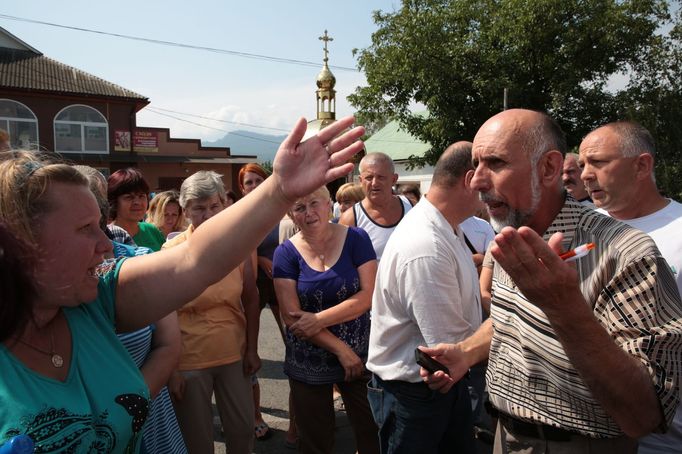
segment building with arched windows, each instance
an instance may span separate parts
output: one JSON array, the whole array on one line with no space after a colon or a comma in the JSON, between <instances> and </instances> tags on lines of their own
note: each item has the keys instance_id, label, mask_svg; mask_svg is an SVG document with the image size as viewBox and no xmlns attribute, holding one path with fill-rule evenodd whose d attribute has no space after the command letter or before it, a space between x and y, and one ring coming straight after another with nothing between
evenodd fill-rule
<instances>
[{"instance_id":1,"label":"building with arched windows","mask_svg":"<svg viewBox=\"0 0 682 454\"><path fill-rule=\"evenodd\" d=\"M11 148L55 151L69 161L98 168L106 175L118 169L132 166L140 168L152 188L161 189L179 188L184 178L199 170L213 170L224 175L225 187L236 189L238 171L242 164L256 161L256 156L233 156L228 147L203 147L198 139L171 138L168 128L137 127L136 113L149 104L149 99L142 95L47 57L0 26L0 130L7 131Z\"/></svg>"}]
</instances>

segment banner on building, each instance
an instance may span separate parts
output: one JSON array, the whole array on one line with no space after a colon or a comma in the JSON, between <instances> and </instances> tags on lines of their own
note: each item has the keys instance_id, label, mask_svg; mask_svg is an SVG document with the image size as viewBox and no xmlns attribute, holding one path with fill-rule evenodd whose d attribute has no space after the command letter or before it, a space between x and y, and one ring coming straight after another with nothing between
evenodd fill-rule
<instances>
[{"instance_id":1,"label":"banner on building","mask_svg":"<svg viewBox=\"0 0 682 454\"><path fill-rule=\"evenodd\" d=\"M131 152L131 136L130 131L126 131L116 130L115 133L115 138L114 151Z\"/></svg>"},{"instance_id":2,"label":"banner on building","mask_svg":"<svg viewBox=\"0 0 682 454\"><path fill-rule=\"evenodd\" d=\"M133 152L152 153L158 152L158 146L159 140L157 132L147 131L135 131L133 137Z\"/></svg>"}]
</instances>

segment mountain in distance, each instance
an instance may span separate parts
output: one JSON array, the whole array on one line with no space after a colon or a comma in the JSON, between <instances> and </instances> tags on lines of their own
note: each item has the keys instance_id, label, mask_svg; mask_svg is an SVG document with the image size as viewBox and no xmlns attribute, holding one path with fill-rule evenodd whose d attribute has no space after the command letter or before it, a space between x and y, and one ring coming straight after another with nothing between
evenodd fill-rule
<instances>
[{"instance_id":1,"label":"mountain in distance","mask_svg":"<svg viewBox=\"0 0 682 454\"><path fill-rule=\"evenodd\" d=\"M275 135L261 134L256 132L239 130L227 133L223 138L213 142L202 142L203 146L216 147L229 147L231 150L231 155L256 155L258 162L272 162L279 146L286 137L286 135Z\"/></svg>"}]
</instances>

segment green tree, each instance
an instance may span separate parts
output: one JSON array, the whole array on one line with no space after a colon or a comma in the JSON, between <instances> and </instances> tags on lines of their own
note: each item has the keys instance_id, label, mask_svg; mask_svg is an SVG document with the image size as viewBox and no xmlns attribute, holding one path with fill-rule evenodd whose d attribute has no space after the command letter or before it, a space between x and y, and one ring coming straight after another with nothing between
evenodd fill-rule
<instances>
[{"instance_id":1,"label":"green tree","mask_svg":"<svg viewBox=\"0 0 682 454\"><path fill-rule=\"evenodd\" d=\"M576 146L585 134L600 124L620 118L630 118L662 127L675 121L672 110L660 111L657 106L676 102L681 77L679 59L676 66L671 56L679 56L679 13L676 26L672 27L671 2L663 0L403 0L401 8L392 13L374 12L374 19L378 27L368 48L356 51L359 68L365 72L367 85L356 89L349 99L364 119L374 122L396 117L409 132L434 146L423 159L413 158L415 164L433 163L449 143L464 139L471 140L480 125L489 117L503 108L503 91L508 89L508 107L521 107L549 111L567 133L569 146ZM619 74L631 75L629 86L614 92L607 89L609 78ZM429 116L414 115L415 105L429 111ZM667 73L669 82L665 88L657 77ZM672 32L662 34L666 28Z\"/></svg>"},{"instance_id":2,"label":"green tree","mask_svg":"<svg viewBox=\"0 0 682 454\"><path fill-rule=\"evenodd\" d=\"M627 87L617 95L618 118L636 119L651 131L657 142L656 166L657 184L668 196L682 200L682 167L680 149L682 145L682 8L678 8L670 32L664 36L659 36L643 58L633 69L632 77Z\"/></svg>"},{"instance_id":3,"label":"green tree","mask_svg":"<svg viewBox=\"0 0 682 454\"><path fill-rule=\"evenodd\" d=\"M266 171L268 175L271 175L273 170L273 165L272 161L268 160L260 163L261 167Z\"/></svg>"}]
</instances>

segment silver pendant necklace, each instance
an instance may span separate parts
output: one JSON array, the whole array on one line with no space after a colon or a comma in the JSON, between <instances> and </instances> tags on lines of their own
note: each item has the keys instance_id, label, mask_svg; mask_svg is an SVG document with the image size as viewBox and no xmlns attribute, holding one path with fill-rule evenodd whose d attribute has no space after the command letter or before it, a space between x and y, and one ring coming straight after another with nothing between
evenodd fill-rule
<instances>
[{"instance_id":1,"label":"silver pendant necklace","mask_svg":"<svg viewBox=\"0 0 682 454\"><path fill-rule=\"evenodd\" d=\"M315 257L319 259L323 266L325 263L325 255L326 254L318 252L308 241L308 247Z\"/></svg>"},{"instance_id":2,"label":"silver pendant necklace","mask_svg":"<svg viewBox=\"0 0 682 454\"><path fill-rule=\"evenodd\" d=\"M54 345L54 334L52 329L50 332L50 351L41 348L31 344L18 337L15 339L24 345L50 357L52 364L55 368L59 368L63 367L64 363L63 357L57 353L56 353Z\"/></svg>"},{"instance_id":3,"label":"silver pendant necklace","mask_svg":"<svg viewBox=\"0 0 682 454\"><path fill-rule=\"evenodd\" d=\"M322 252L318 252L317 248L313 247L312 243L310 242L308 238L303 237L303 239L306 243L308 248L312 252L313 256L319 259L323 267L326 267L325 260L326 256L324 247L327 242L326 241L322 241L323 250Z\"/></svg>"}]
</instances>

